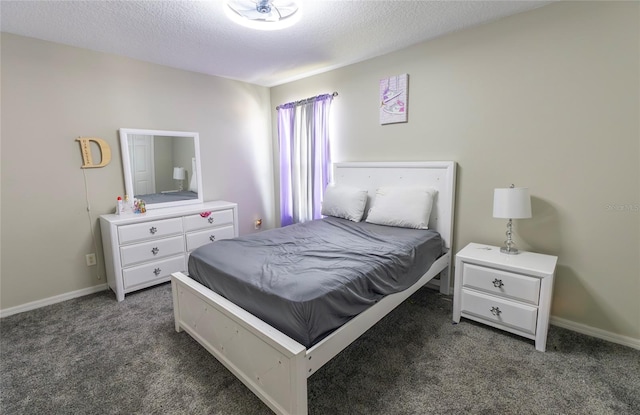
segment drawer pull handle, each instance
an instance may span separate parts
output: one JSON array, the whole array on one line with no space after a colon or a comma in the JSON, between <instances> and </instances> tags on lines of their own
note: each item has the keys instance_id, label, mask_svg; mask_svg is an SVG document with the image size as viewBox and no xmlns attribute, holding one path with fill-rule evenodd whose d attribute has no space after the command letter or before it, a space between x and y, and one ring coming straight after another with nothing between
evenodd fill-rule
<instances>
[{"instance_id":1,"label":"drawer pull handle","mask_svg":"<svg viewBox=\"0 0 640 415\"><path fill-rule=\"evenodd\" d=\"M208 219L208 221L211 225L214 221L214 218L210 216Z\"/></svg>"},{"instance_id":2,"label":"drawer pull handle","mask_svg":"<svg viewBox=\"0 0 640 415\"><path fill-rule=\"evenodd\" d=\"M153 255L157 255L159 251L159 248L155 247L151 249L151 251Z\"/></svg>"},{"instance_id":3,"label":"drawer pull handle","mask_svg":"<svg viewBox=\"0 0 640 415\"><path fill-rule=\"evenodd\" d=\"M490 310L493 315L499 317L502 312L499 308L500 307L491 307L491 309Z\"/></svg>"},{"instance_id":4,"label":"drawer pull handle","mask_svg":"<svg viewBox=\"0 0 640 415\"><path fill-rule=\"evenodd\" d=\"M492 283L493 283L494 287L499 288L503 287L504 285L501 279L499 279L495 278Z\"/></svg>"},{"instance_id":5,"label":"drawer pull handle","mask_svg":"<svg viewBox=\"0 0 640 415\"><path fill-rule=\"evenodd\" d=\"M155 268L153 272L157 277L161 272L161 269L159 268Z\"/></svg>"},{"instance_id":6,"label":"drawer pull handle","mask_svg":"<svg viewBox=\"0 0 640 415\"><path fill-rule=\"evenodd\" d=\"M211 242L215 242L215 235L211 235L209 238Z\"/></svg>"},{"instance_id":7,"label":"drawer pull handle","mask_svg":"<svg viewBox=\"0 0 640 415\"><path fill-rule=\"evenodd\" d=\"M151 227L149 230L149 231L152 235L156 233L157 232L157 228L155 227Z\"/></svg>"}]
</instances>

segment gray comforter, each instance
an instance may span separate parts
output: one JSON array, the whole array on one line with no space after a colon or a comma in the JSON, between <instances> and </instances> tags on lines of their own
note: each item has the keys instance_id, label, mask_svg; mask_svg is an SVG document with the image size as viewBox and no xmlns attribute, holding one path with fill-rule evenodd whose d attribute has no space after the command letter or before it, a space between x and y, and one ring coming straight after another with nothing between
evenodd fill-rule
<instances>
[{"instance_id":1,"label":"gray comforter","mask_svg":"<svg viewBox=\"0 0 640 415\"><path fill-rule=\"evenodd\" d=\"M146 204L164 203L178 201L193 199L199 198L197 192L187 191L176 191L174 192L160 193L140 195L134 196L138 199L144 200Z\"/></svg>"},{"instance_id":2,"label":"gray comforter","mask_svg":"<svg viewBox=\"0 0 640 415\"><path fill-rule=\"evenodd\" d=\"M191 254L188 264L190 277L228 299L307 347L311 346L388 294L406 289L419 279L443 252L443 244L439 234L430 230L420 230L383 226L328 217L323 219L216 242L200 247Z\"/></svg>"}]
</instances>

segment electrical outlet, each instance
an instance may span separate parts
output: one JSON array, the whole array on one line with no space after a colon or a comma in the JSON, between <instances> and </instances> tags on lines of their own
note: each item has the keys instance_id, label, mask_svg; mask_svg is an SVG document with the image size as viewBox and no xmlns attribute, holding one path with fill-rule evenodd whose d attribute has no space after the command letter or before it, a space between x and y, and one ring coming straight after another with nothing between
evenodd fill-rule
<instances>
[{"instance_id":1,"label":"electrical outlet","mask_svg":"<svg viewBox=\"0 0 640 415\"><path fill-rule=\"evenodd\" d=\"M87 266L95 266L96 264L96 257L95 253L90 253L85 256Z\"/></svg>"}]
</instances>

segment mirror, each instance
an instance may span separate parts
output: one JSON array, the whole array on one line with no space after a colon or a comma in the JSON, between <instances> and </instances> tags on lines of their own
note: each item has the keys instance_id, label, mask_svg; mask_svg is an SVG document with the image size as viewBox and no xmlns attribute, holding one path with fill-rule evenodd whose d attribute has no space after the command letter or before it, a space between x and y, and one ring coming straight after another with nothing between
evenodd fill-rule
<instances>
[{"instance_id":1,"label":"mirror","mask_svg":"<svg viewBox=\"0 0 640 415\"><path fill-rule=\"evenodd\" d=\"M166 131L120 128L120 138L126 193L131 198L144 200L146 209L153 209L194 204L203 202L199 144L199 135L195 132Z\"/></svg>"}]
</instances>

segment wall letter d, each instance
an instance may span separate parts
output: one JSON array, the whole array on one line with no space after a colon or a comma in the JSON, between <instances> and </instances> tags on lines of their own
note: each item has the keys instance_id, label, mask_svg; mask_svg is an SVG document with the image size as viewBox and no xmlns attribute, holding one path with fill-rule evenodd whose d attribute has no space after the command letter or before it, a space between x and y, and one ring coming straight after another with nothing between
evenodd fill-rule
<instances>
[{"instance_id":1,"label":"wall letter d","mask_svg":"<svg viewBox=\"0 0 640 415\"><path fill-rule=\"evenodd\" d=\"M83 164L80 168L97 168L106 166L110 162L111 158L111 151L109 146L107 142L100 138L86 138L80 137L75 140L80 142L81 151L83 160ZM101 155L101 162L95 166L93 162L90 144L91 141L95 142L100 149Z\"/></svg>"}]
</instances>

